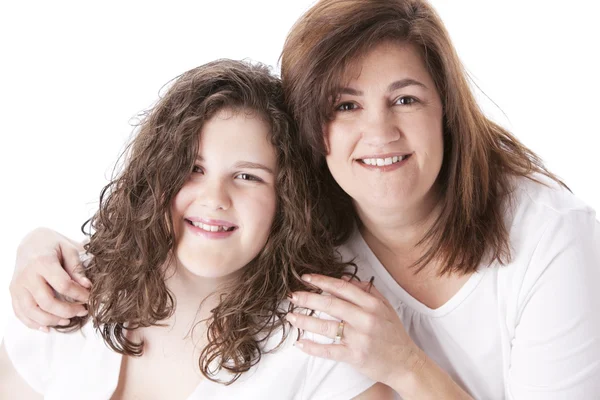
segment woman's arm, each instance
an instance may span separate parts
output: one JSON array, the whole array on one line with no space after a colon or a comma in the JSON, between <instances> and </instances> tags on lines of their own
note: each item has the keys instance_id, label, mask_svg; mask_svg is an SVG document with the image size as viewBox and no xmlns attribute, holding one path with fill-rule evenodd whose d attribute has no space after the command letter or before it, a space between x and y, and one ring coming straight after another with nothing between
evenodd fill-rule
<instances>
[{"instance_id":1,"label":"woman's arm","mask_svg":"<svg viewBox=\"0 0 600 400\"><path fill-rule=\"evenodd\" d=\"M368 389L359 395L353 398L353 400L395 400L395 391L388 386L381 383L377 383Z\"/></svg>"},{"instance_id":2,"label":"woman's arm","mask_svg":"<svg viewBox=\"0 0 600 400\"><path fill-rule=\"evenodd\" d=\"M88 301L90 282L82 273L79 252L83 250L83 246L58 233L46 228L38 228L25 236L18 248L14 274L10 286L14 314L29 328L42 330L47 332L49 326L66 325L73 316L84 316L87 312L82 304ZM56 297L56 292L63 297L72 299L76 302L65 301Z\"/></svg>"},{"instance_id":3,"label":"woman's arm","mask_svg":"<svg viewBox=\"0 0 600 400\"><path fill-rule=\"evenodd\" d=\"M0 400L10 400L14 399L25 400L40 400L44 397L32 389L18 373L14 367L7 353L4 343L0 344Z\"/></svg>"},{"instance_id":4,"label":"woman's arm","mask_svg":"<svg viewBox=\"0 0 600 400\"><path fill-rule=\"evenodd\" d=\"M511 293L514 316L509 369L506 386L507 399L547 400L570 399L597 399L600 395L600 239L599 226L592 211L572 210L558 213L554 217L548 218L545 230L537 244L528 265L516 277L511 277L515 290Z\"/></svg>"}]
</instances>

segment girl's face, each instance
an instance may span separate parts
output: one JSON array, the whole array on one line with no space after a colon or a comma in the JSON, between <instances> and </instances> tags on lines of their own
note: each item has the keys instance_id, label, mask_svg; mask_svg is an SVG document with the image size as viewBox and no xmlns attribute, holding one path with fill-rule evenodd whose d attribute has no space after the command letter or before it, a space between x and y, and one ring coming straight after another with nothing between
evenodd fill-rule
<instances>
[{"instance_id":1,"label":"girl's face","mask_svg":"<svg viewBox=\"0 0 600 400\"><path fill-rule=\"evenodd\" d=\"M206 122L201 130L197 160L192 174L173 200L172 213L176 239L176 256L180 264L195 275L210 278L224 277L240 269L251 261L265 245L276 210L275 176L277 163L275 149L269 141L269 127L261 118L246 110L236 111L225 109Z\"/></svg>"},{"instance_id":2,"label":"girl's face","mask_svg":"<svg viewBox=\"0 0 600 400\"><path fill-rule=\"evenodd\" d=\"M418 51L411 45L394 42L385 42L373 47L349 72L349 83L340 90L340 99L335 105L334 119L326 125L324 133L328 152L326 159L329 169L337 182L354 200L359 210L411 209L435 194L433 187L441 167L443 155L442 122L442 104L434 83Z\"/></svg>"}]
</instances>

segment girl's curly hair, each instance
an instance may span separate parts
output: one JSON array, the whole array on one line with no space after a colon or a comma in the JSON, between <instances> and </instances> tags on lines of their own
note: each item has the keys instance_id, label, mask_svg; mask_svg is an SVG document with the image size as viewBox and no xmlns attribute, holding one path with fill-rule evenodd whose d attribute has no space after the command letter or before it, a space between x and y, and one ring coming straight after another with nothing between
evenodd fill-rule
<instances>
[{"instance_id":1,"label":"girl's curly hair","mask_svg":"<svg viewBox=\"0 0 600 400\"><path fill-rule=\"evenodd\" d=\"M85 250L94 256L85 271L92 284L88 305L89 317L73 318L67 330L80 328L91 318L110 348L123 355L140 356L143 352L143 342L136 343L126 337L125 331L159 324L174 313L175 299L166 287L164 263L170 261L175 244L170 210L172 201L192 172L202 125L223 108L253 112L265 119L271 129L270 138L277 151L276 191L278 204L270 235L264 248L250 264L244 267L237 285L222 295L208 322L209 345L201 352L199 363L201 372L209 379L220 382L214 375L224 368L234 374L231 383L261 360L265 341L279 330L283 329L282 343L290 332L283 316L294 306L281 307L288 293L299 290L315 291L299 278L304 273L318 273L339 277L347 272L347 264L341 263L335 252L332 239L318 217L320 213L307 150L299 145L294 123L285 109L280 81L264 65L228 60L218 60L193 69L179 76L166 93L144 117L137 133L125 152L125 162L122 171L101 191L99 211L81 228L91 236Z\"/></svg>"}]
</instances>

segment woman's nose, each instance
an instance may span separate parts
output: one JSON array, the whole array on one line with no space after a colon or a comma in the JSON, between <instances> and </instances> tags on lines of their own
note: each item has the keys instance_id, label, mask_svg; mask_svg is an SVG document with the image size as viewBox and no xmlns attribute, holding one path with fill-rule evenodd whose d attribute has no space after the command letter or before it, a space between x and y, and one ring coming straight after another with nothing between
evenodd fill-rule
<instances>
[{"instance_id":1,"label":"woman's nose","mask_svg":"<svg viewBox=\"0 0 600 400\"><path fill-rule=\"evenodd\" d=\"M370 146L381 147L396 141L400 138L401 134L400 126L397 124L396 117L391 111L386 109L387 110L374 110L365 114L366 120L362 127L362 131L361 133L363 141Z\"/></svg>"}]
</instances>

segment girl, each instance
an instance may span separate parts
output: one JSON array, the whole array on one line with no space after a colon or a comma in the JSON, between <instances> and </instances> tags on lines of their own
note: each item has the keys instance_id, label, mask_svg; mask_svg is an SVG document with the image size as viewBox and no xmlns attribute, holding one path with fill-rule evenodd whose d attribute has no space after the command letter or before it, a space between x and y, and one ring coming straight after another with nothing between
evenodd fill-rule
<instances>
[{"instance_id":1,"label":"girl","mask_svg":"<svg viewBox=\"0 0 600 400\"><path fill-rule=\"evenodd\" d=\"M280 398L346 398L382 396L373 382L341 364L308 357L291 345L295 340L283 316L294 308L285 298L291 291L308 288L299 277L306 272L324 271L339 278L348 265L337 261L323 226L309 214L313 206L305 164L298 161L304 158L290 132L294 127L282 105L280 82L263 66L224 60L204 65L182 74L145 118L130 147L123 171L102 190L99 210L90 221L90 241L84 248L91 257L84 272L92 284L88 302L89 315L74 318L56 329L72 332L43 334L13 322L5 336L0 379L3 395L21 398L43 394L45 398L132 399L263 398L268 391Z\"/></svg>"}]
</instances>

